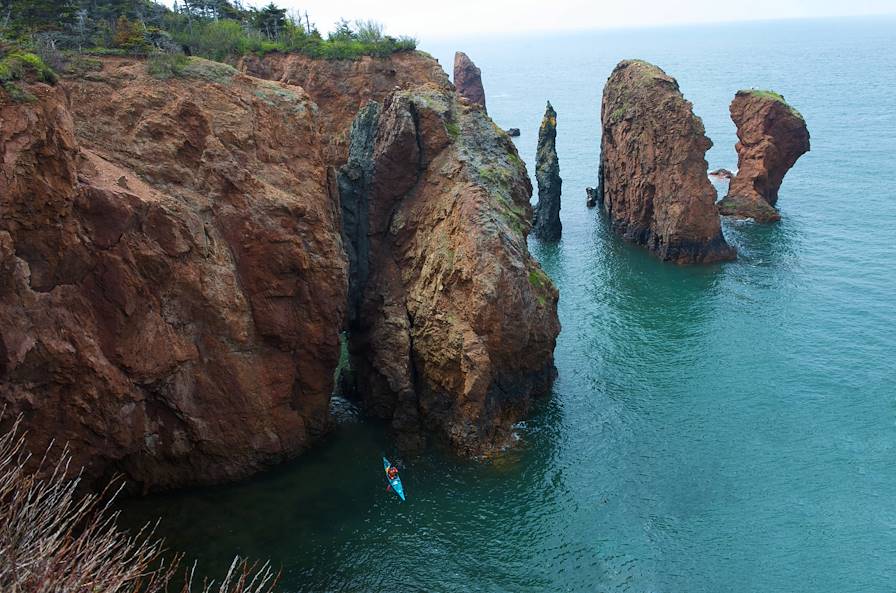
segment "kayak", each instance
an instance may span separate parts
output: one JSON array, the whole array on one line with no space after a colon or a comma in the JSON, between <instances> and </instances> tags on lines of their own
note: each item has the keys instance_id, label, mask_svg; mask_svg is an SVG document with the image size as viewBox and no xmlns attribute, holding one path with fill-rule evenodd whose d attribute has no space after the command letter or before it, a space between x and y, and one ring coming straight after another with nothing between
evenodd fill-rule
<instances>
[{"instance_id":1,"label":"kayak","mask_svg":"<svg viewBox=\"0 0 896 593\"><path fill-rule=\"evenodd\" d=\"M391 464L384 456L383 458L384 470L386 473L387 480L393 492L403 501L405 501L405 497L403 489L402 483L398 475L393 479L390 480L388 476L388 471L387 471Z\"/></svg>"}]
</instances>

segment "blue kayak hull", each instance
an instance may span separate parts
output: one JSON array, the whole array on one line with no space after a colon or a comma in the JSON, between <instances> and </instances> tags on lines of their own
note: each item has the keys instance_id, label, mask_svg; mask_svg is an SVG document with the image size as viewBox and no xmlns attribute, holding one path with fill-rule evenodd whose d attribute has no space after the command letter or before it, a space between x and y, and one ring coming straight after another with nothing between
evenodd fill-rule
<instances>
[{"instance_id":1,"label":"blue kayak hull","mask_svg":"<svg viewBox=\"0 0 896 593\"><path fill-rule=\"evenodd\" d=\"M399 476L397 476L393 479L390 480L388 477L388 471L387 471L391 464L385 457L383 457L384 471L386 474L387 480L389 483L393 492L403 501L405 501L405 495L403 489L402 483Z\"/></svg>"}]
</instances>

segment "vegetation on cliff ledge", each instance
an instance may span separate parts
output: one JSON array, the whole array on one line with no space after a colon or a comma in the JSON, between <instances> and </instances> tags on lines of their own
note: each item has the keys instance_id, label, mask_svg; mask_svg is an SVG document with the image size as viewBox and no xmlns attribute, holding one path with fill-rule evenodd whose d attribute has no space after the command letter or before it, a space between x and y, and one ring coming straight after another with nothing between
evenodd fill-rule
<instances>
[{"instance_id":1,"label":"vegetation on cliff ledge","mask_svg":"<svg viewBox=\"0 0 896 593\"><path fill-rule=\"evenodd\" d=\"M784 106L794 115L802 119L804 119L802 115L792 106L788 103L782 95L772 90L758 89L741 89L735 94L740 95L750 95L758 98L770 100L778 102Z\"/></svg>"},{"instance_id":2,"label":"vegetation on cliff ledge","mask_svg":"<svg viewBox=\"0 0 896 593\"><path fill-rule=\"evenodd\" d=\"M306 12L289 11L272 3L260 8L246 7L238 0L175 0L173 9L153 0L0 0L0 37L39 54L54 68L62 67L66 53L83 53L142 56L157 53L184 53L217 61L230 61L248 53L293 52L329 59L356 59L364 55L382 56L416 49L416 40L410 37L397 38L384 34L382 25L373 21L339 22L325 38Z\"/></svg>"},{"instance_id":3,"label":"vegetation on cliff ledge","mask_svg":"<svg viewBox=\"0 0 896 593\"><path fill-rule=\"evenodd\" d=\"M39 56L0 44L0 86L8 97L15 102L29 102L34 100L34 96L29 93L18 84L21 80L30 82L37 81L55 85L58 79L56 74Z\"/></svg>"}]
</instances>

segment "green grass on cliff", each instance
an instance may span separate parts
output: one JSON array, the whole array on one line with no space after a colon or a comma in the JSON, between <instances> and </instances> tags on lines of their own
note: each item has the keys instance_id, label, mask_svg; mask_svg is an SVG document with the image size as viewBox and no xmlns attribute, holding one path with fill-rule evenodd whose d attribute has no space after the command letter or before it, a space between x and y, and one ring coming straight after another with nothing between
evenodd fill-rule
<instances>
[{"instance_id":1,"label":"green grass on cliff","mask_svg":"<svg viewBox=\"0 0 896 593\"><path fill-rule=\"evenodd\" d=\"M6 82L31 79L49 84L54 84L58 81L58 77L54 71L46 65L42 59L35 54L16 50L6 54L0 60L0 82Z\"/></svg>"},{"instance_id":2,"label":"green grass on cliff","mask_svg":"<svg viewBox=\"0 0 896 593\"><path fill-rule=\"evenodd\" d=\"M147 72L152 76L159 79L184 78L191 78L202 79L221 84L228 84L237 73L236 69L229 65L195 57L189 57L179 54L158 54L150 57L147 61Z\"/></svg>"},{"instance_id":3,"label":"green grass on cliff","mask_svg":"<svg viewBox=\"0 0 896 593\"><path fill-rule=\"evenodd\" d=\"M759 89L743 89L739 91L738 90L738 94L749 94L757 97L766 98L781 102L786 103L784 97L775 91Z\"/></svg>"},{"instance_id":4,"label":"green grass on cliff","mask_svg":"<svg viewBox=\"0 0 896 593\"><path fill-rule=\"evenodd\" d=\"M552 284L550 279L540 267L533 267L528 274L528 279L531 286L535 289L537 297L542 306L546 305L547 300L545 295L549 290L549 288Z\"/></svg>"},{"instance_id":5,"label":"green grass on cliff","mask_svg":"<svg viewBox=\"0 0 896 593\"><path fill-rule=\"evenodd\" d=\"M803 117L798 110L788 103L782 95L774 91L765 89L742 89L737 92L737 94L745 94L760 98L772 100L782 104L793 114L803 120Z\"/></svg>"},{"instance_id":6,"label":"green grass on cliff","mask_svg":"<svg viewBox=\"0 0 896 593\"><path fill-rule=\"evenodd\" d=\"M20 103L31 102L35 100L34 96L18 84L22 81L33 82L42 82L48 84L56 84L58 76L40 57L32 53L16 49L12 50L0 50L0 84L6 96L14 102Z\"/></svg>"}]
</instances>

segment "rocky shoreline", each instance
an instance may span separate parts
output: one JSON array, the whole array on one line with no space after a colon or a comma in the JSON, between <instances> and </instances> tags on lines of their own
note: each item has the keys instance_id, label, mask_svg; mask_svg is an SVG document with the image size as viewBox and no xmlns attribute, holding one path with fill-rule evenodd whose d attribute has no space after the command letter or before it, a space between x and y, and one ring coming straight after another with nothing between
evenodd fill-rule
<instances>
[{"instance_id":1,"label":"rocky shoreline","mask_svg":"<svg viewBox=\"0 0 896 593\"><path fill-rule=\"evenodd\" d=\"M554 374L552 356L558 331L556 290L528 253L531 184L513 145L476 106L460 104L438 63L421 53L401 53L388 57L336 62L283 54L243 60L236 68L191 57L187 73L160 81L149 74L145 60L105 57L99 70L65 79L56 86L29 84L35 103L3 102L0 261L5 289L0 296L0 397L11 415L22 413L36 451L53 439L70 442L74 463L85 466L85 478L99 484L115 473L123 473L133 488L144 491L237 479L302 452L326 432L341 330L347 329L366 410L390 418L396 433L445 441L461 454L478 455L506 446L511 425L524 415L533 397L547 393Z\"/></svg>"}]
</instances>

